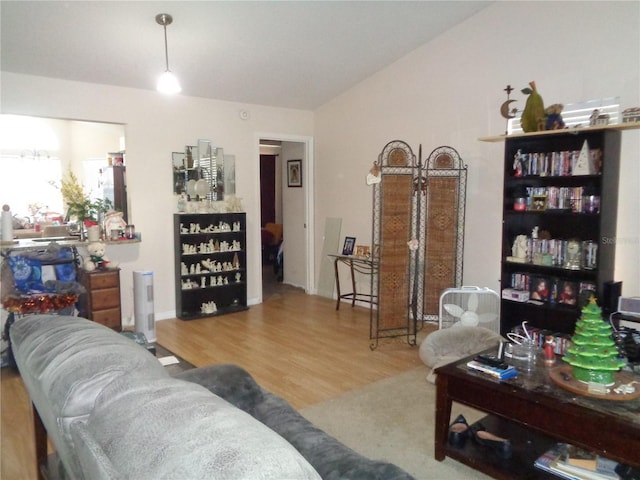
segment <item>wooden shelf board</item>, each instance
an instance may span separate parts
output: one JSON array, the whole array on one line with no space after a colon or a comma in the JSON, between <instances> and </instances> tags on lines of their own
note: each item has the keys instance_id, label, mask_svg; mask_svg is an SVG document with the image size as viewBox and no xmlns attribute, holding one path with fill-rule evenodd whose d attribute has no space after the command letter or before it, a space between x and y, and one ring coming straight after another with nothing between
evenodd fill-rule
<instances>
[{"instance_id":1,"label":"wooden shelf board","mask_svg":"<svg viewBox=\"0 0 640 480\"><path fill-rule=\"evenodd\" d=\"M480 137L479 140L485 142L501 142L509 138L518 138L531 136L564 134L569 133L580 133L604 130L623 130L640 129L640 122L625 122L627 123L622 123L610 125L573 128L554 130L549 130L534 132L513 134L511 135L503 135Z\"/></svg>"}]
</instances>

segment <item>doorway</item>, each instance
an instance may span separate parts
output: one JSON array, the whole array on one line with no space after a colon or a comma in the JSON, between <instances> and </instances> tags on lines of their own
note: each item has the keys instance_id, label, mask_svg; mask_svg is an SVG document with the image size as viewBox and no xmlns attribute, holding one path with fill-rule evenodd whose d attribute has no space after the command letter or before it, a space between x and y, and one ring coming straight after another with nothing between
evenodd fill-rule
<instances>
[{"instance_id":1,"label":"doorway","mask_svg":"<svg viewBox=\"0 0 640 480\"><path fill-rule=\"evenodd\" d=\"M283 239L283 233L280 170L279 153L262 153L267 150L280 151L280 142L273 142L267 143L266 139L261 142L260 165L260 188L261 234L262 286L263 301L281 293L283 284L283 256L281 250Z\"/></svg>"},{"instance_id":2,"label":"doorway","mask_svg":"<svg viewBox=\"0 0 640 480\"><path fill-rule=\"evenodd\" d=\"M275 251L265 251L261 244L261 251L268 256L261 259L263 273L262 302L274 292L273 280L276 280L275 291L277 295L291 287L301 288L307 293L313 292L313 227L308 219L312 218L312 201L313 183L312 138L272 134L263 134L258 137L260 169L259 190L261 206L261 243L265 235L265 227L267 222L278 224L282 227L282 242ZM302 164L301 181L291 183L288 178L288 167L292 160L294 165Z\"/></svg>"}]
</instances>

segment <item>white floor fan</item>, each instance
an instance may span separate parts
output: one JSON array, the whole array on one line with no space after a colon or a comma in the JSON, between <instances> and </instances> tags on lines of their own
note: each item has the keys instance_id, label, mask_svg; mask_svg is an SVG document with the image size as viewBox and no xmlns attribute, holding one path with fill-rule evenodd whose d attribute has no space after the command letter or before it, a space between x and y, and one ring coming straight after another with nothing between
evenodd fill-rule
<instances>
[{"instance_id":1,"label":"white floor fan","mask_svg":"<svg viewBox=\"0 0 640 480\"><path fill-rule=\"evenodd\" d=\"M439 310L439 329L458 326L480 326L498 333L500 332L500 322L499 318L500 298L498 294L492 290L475 286L463 286L462 288L448 288L440 295Z\"/></svg>"}]
</instances>

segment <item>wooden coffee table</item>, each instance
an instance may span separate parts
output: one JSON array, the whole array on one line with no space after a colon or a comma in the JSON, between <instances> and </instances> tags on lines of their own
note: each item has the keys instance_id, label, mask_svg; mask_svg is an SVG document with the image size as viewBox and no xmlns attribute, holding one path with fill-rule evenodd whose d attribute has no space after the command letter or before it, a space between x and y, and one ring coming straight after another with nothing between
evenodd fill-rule
<instances>
[{"instance_id":1,"label":"wooden coffee table","mask_svg":"<svg viewBox=\"0 0 640 480\"><path fill-rule=\"evenodd\" d=\"M603 400L578 394L557 386L550 378L548 369L541 365L532 373L522 373L516 377L502 382L468 369L465 364L472 356L436 369L437 385L435 438L435 459L441 461L448 456L498 479L549 479L558 478L533 467L534 461L556 442L567 442L593 451L617 461L640 469L640 399L624 401ZM512 440L513 456L508 460L500 459L489 450L470 441L460 450L448 445L448 432L453 401L488 413L481 421L488 431ZM558 368L566 365L559 361Z\"/></svg>"}]
</instances>

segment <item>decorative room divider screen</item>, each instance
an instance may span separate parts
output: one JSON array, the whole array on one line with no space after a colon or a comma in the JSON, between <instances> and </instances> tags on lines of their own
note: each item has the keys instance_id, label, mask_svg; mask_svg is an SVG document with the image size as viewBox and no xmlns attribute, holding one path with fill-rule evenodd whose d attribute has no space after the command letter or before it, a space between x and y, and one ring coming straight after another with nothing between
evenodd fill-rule
<instances>
[{"instance_id":1,"label":"decorative room divider screen","mask_svg":"<svg viewBox=\"0 0 640 480\"><path fill-rule=\"evenodd\" d=\"M466 186L466 167L455 150L449 147L440 147L434 150L423 165L421 145L417 159L408 143L396 139L384 147L374 166L381 180L374 184L372 234L373 254L378 256L379 266L371 281L371 296L378 299L377 305L371 304L370 329L371 349L377 348L379 338L406 336L409 345L416 345L417 321L437 320L440 292L446 288L461 286L464 230L464 213Z\"/></svg>"}]
</instances>

